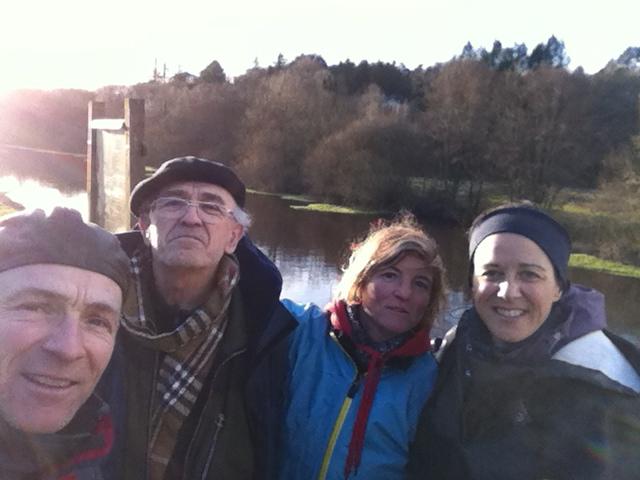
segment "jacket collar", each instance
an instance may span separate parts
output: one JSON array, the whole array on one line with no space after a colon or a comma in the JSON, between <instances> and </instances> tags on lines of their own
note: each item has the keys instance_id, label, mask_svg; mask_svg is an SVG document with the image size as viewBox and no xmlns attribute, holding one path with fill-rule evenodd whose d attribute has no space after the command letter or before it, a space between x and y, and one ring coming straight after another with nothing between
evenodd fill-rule
<instances>
[{"instance_id":1,"label":"jacket collar","mask_svg":"<svg viewBox=\"0 0 640 480\"><path fill-rule=\"evenodd\" d=\"M384 353L384 359L404 357L414 357L422 354L428 351L430 347L429 331L427 327L418 330L405 341L398 346ZM353 340L353 328L349 319L347 308L349 308L343 300L339 300L334 302L329 310L331 313L331 325L334 330L341 332L347 337ZM357 350L372 354L380 355L375 349L368 345L353 342Z\"/></svg>"},{"instance_id":2,"label":"jacket collar","mask_svg":"<svg viewBox=\"0 0 640 480\"><path fill-rule=\"evenodd\" d=\"M364 444L369 414L374 400L378 384L380 380L383 367L387 361L395 359L410 358L427 352L430 347L428 330L425 328L418 331L404 342L392 349L381 352L368 345L354 343L355 350L367 356L366 373L364 377L364 386L349 444L346 462L344 468L344 475L347 479L352 472L356 472L360 463L362 451ZM347 311L348 307L344 301L336 301L329 309L332 328L337 332L343 334L347 339L352 340L352 327Z\"/></svg>"},{"instance_id":3,"label":"jacket collar","mask_svg":"<svg viewBox=\"0 0 640 480\"><path fill-rule=\"evenodd\" d=\"M504 345L500 348L496 347L489 332L474 308L466 311L461 320L462 329L458 330L458 335L468 336L465 342L473 344L478 352L498 359L520 363L537 362L548 360L560 349L576 339L588 333L604 329L607 324L604 303L604 295L598 291L576 284L572 284L559 301L554 304L548 317L537 331L522 341Z\"/></svg>"},{"instance_id":4,"label":"jacket collar","mask_svg":"<svg viewBox=\"0 0 640 480\"><path fill-rule=\"evenodd\" d=\"M112 421L108 406L94 393L78 411L68 426L58 432L47 434L29 434L15 429L0 419L0 478L12 478L31 475L35 478L41 478L69 471L79 464L101 458L107 455L112 447L114 438Z\"/></svg>"}]
</instances>

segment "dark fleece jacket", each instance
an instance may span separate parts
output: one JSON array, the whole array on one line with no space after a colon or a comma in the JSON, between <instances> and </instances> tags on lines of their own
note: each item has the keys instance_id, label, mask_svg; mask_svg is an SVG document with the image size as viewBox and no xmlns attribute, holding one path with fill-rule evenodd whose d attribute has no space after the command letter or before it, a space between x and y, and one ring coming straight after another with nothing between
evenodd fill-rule
<instances>
[{"instance_id":1,"label":"dark fleece jacket","mask_svg":"<svg viewBox=\"0 0 640 480\"><path fill-rule=\"evenodd\" d=\"M110 413L107 405L94 395L82 406L69 425L59 432L48 434L28 434L17 430L0 420L0 479L5 480L28 480L57 479L72 480L101 480L100 464L109 452L113 442L113 431Z\"/></svg>"},{"instance_id":2,"label":"dark fleece jacket","mask_svg":"<svg viewBox=\"0 0 640 480\"><path fill-rule=\"evenodd\" d=\"M629 480L638 478L640 463L637 448L640 443L640 395L606 376L601 372L551 358L563 346L587 333L600 330L606 325L602 294L578 286L573 286L556 305L544 325L525 341L499 348L495 347L488 332L473 309L468 310L460 321L455 338L443 355L436 386L421 416L409 462L409 479L538 480L544 478L559 480L579 479L584 480ZM605 330L605 334L636 370L640 370L640 354L632 345Z\"/></svg>"}]
</instances>

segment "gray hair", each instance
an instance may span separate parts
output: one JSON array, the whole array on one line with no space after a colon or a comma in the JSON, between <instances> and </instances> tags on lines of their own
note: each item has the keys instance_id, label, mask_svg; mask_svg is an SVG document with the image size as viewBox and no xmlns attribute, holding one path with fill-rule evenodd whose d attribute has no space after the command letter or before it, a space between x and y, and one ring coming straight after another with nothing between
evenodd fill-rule
<instances>
[{"instance_id":1,"label":"gray hair","mask_svg":"<svg viewBox=\"0 0 640 480\"><path fill-rule=\"evenodd\" d=\"M246 234L251 224L252 220L250 214L240 207L236 205L232 210L233 216L237 223L243 227L243 233Z\"/></svg>"}]
</instances>

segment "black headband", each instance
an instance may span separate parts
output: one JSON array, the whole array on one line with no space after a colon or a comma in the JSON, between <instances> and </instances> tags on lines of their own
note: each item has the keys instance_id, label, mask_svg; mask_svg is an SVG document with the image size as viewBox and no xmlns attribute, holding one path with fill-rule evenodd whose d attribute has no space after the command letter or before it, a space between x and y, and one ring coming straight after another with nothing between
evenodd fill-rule
<instances>
[{"instance_id":1,"label":"black headband","mask_svg":"<svg viewBox=\"0 0 640 480\"><path fill-rule=\"evenodd\" d=\"M527 207L514 206L498 209L486 214L482 221L474 227L470 233L469 244L469 262L473 264L473 258L476 248L486 237L498 233L512 233L524 236L536 243L550 259L563 290L567 284L567 275L569 258L571 250L571 242L568 234L564 228L552 218L543 212Z\"/></svg>"}]
</instances>

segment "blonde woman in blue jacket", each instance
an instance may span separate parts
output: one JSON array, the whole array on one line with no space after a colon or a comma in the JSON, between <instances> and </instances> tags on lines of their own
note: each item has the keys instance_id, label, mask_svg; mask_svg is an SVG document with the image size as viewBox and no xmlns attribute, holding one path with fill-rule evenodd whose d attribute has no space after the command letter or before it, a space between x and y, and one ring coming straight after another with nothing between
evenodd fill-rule
<instances>
[{"instance_id":1,"label":"blonde woman in blue jacket","mask_svg":"<svg viewBox=\"0 0 640 480\"><path fill-rule=\"evenodd\" d=\"M390 480L403 478L409 450L420 412L434 384L437 368L430 350L429 331L444 302L445 294L444 268L435 243L420 227L412 216L406 214L391 223L375 226L365 240L355 247L338 287L334 302L328 311L311 304L303 306L286 300L283 302L300 324L292 336L289 357L291 363L287 408L280 464L280 479L341 479Z\"/></svg>"}]
</instances>

